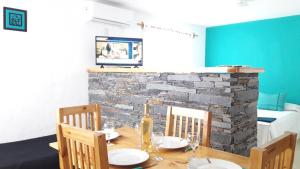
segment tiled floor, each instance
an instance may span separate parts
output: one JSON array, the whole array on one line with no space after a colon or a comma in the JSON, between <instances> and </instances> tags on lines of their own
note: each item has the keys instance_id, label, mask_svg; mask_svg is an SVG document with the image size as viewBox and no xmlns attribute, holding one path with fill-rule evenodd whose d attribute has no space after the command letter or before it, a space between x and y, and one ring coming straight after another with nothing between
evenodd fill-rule
<instances>
[{"instance_id":1,"label":"tiled floor","mask_svg":"<svg viewBox=\"0 0 300 169\"><path fill-rule=\"evenodd\" d=\"M294 164L293 169L300 169L300 140L298 140L296 147L296 151L294 160Z\"/></svg>"}]
</instances>

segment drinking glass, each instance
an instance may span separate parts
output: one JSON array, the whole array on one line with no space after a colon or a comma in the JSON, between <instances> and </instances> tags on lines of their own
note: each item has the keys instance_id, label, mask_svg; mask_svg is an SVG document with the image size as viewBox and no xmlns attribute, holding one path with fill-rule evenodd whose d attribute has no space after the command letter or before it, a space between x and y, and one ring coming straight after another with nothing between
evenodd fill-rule
<instances>
[{"instance_id":1,"label":"drinking glass","mask_svg":"<svg viewBox=\"0 0 300 169\"><path fill-rule=\"evenodd\" d=\"M137 148L141 148L141 131L140 124L137 122L133 122L131 127L134 129L138 138Z\"/></svg>"},{"instance_id":2,"label":"drinking glass","mask_svg":"<svg viewBox=\"0 0 300 169\"><path fill-rule=\"evenodd\" d=\"M196 149L199 145L200 141L200 137L199 134L198 134L195 132L189 132L188 135L188 140L189 144L193 151L193 154L191 159L194 158L195 158L195 153Z\"/></svg>"},{"instance_id":3,"label":"drinking glass","mask_svg":"<svg viewBox=\"0 0 300 169\"><path fill-rule=\"evenodd\" d=\"M152 133L151 142L153 147L157 154L157 155L153 157L155 159L153 160L160 161L164 159L159 155L159 149L161 145L163 142L163 138L164 134L161 132L154 132Z\"/></svg>"},{"instance_id":4,"label":"drinking glass","mask_svg":"<svg viewBox=\"0 0 300 169\"><path fill-rule=\"evenodd\" d=\"M113 121L107 121L105 122L104 122L103 126L103 130L106 135L107 141L107 146L111 146L113 145L110 141L110 134L114 132L114 130L115 126Z\"/></svg>"}]
</instances>

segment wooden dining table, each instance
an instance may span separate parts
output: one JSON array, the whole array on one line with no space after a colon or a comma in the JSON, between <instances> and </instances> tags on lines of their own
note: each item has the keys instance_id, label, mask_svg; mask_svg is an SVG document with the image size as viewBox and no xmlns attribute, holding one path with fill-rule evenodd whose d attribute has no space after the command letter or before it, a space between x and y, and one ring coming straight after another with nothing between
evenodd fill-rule
<instances>
[{"instance_id":1,"label":"wooden dining table","mask_svg":"<svg viewBox=\"0 0 300 169\"><path fill-rule=\"evenodd\" d=\"M141 164L135 166L131 166L123 167L110 165L110 169L120 169L140 167L144 168L159 169L165 169L169 168L176 169L186 169L188 165L188 159L193 155L191 151L187 151L187 153L183 147L183 149L167 150L160 149L159 154L163 159L162 161L158 161L154 160L151 157L157 155L157 153L150 153L150 158L145 162ZM243 168L249 168L249 158L247 157L223 151L222 151L207 147L199 146L194 154L198 158L214 158L226 160L233 162L239 165ZM132 128L126 127L115 129L121 136L111 141L114 145L108 147L108 151L115 149L126 148L138 148L139 144L139 137L137 131ZM57 142L49 143L49 146L57 150L58 148Z\"/></svg>"}]
</instances>

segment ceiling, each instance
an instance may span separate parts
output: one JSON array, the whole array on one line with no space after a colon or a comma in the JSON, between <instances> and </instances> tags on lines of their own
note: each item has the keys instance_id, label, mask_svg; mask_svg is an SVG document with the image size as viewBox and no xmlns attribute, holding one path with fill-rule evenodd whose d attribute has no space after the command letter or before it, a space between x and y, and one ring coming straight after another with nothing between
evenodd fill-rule
<instances>
[{"instance_id":1,"label":"ceiling","mask_svg":"<svg viewBox=\"0 0 300 169\"><path fill-rule=\"evenodd\" d=\"M214 26L235 23L257 20L281 17L285 16L296 15L300 15L300 0L97 0L103 2L121 6L144 12L161 18L164 18L178 21L188 23L206 26ZM245 3L239 3L242 1L249 1Z\"/></svg>"}]
</instances>

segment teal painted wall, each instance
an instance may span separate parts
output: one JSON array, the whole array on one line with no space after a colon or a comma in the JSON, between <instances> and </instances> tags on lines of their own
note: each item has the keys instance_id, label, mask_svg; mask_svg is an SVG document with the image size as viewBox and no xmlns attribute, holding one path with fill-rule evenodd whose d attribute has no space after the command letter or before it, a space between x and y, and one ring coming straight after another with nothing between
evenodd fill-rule
<instances>
[{"instance_id":1,"label":"teal painted wall","mask_svg":"<svg viewBox=\"0 0 300 169\"><path fill-rule=\"evenodd\" d=\"M247 65L253 67L261 67L265 68L265 73L260 74L260 91L269 93L280 92L285 92L288 94L287 101L300 104L300 15L294 16L243 23L207 28L206 33L206 66L229 65Z\"/></svg>"}]
</instances>

